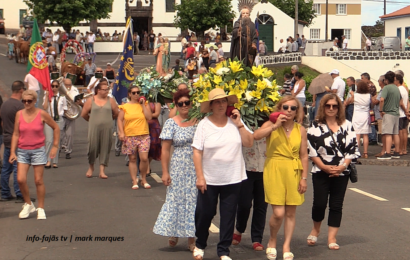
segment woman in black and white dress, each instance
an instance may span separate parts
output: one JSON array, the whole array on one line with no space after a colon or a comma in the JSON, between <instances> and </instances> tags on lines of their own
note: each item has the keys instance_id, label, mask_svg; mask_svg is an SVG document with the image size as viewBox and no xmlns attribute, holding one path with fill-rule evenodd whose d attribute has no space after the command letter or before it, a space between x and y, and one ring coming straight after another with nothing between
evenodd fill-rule
<instances>
[{"instance_id":1,"label":"woman in black and white dress","mask_svg":"<svg viewBox=\"0 0 410 260\"><path fill-rule=\"evenodd\" d=\"M329 199L328 236L328 247L332 250L337 250L340 248L336 241L336 236L340 226L342 215L343 202L349 179L349 174L347 168L351 161L359 156L356 139L356 135L350 122L346 120L342 102L336 94L327 94L322 99L318 108L318 115L316 120L308 131L308 140L309 156L313 163L312 171L312 176L314 196L312 211L313 227L311 232L307 239L308 245L315 245L320 231L321 224L324 218L327 205Z\"/></svg>"}]
</instances>

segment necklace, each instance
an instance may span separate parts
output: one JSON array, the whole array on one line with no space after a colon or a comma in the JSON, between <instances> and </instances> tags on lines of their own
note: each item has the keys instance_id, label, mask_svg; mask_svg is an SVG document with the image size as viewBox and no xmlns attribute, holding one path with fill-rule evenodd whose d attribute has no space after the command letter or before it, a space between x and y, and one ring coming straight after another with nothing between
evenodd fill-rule
<instances>
[{"instance_id":1,"label":"necklace","mask_svg":"<svg viewBox=\"0 0 410 260\"><path fill-rule=\"evenodd\" d=\"M282 126L286 132L288 132L293 128L293 124L292 126L288 128L282 125Z\"/></svg>"}]
</instances>

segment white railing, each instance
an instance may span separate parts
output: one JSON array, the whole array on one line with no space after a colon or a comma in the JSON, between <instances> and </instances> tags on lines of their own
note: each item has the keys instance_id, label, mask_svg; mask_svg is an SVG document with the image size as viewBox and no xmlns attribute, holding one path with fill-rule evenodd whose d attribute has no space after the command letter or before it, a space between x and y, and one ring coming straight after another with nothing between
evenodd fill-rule
<instances>
[{"instance_id":1,"label":"white railing","mask_svg":"<svg viewBox=\"0 0 410 260\"><path fill-rule=\"evenodd\" d=\"M277 64L292 63L300 63L302 54L301 52L295 52L291 53L288 53L278 54L267 56L261 56L259 57L260 61L260 64L267 65Z\"/></svg>"}]
</instances>

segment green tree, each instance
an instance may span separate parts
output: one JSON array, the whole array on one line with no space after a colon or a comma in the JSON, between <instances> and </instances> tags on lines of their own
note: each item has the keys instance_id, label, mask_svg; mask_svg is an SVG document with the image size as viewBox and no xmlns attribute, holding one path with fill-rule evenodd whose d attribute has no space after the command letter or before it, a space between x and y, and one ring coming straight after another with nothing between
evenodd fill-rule
<instances>
[{"instance_id":1,"label":"green tree","mask_svg":"<svg viewBox=\"0 0 410 260\"><path fill-rule=\"evenodd\" d=\"M298 3L298 19L304 21L308 23L307 26L309 26L312 22L315 17L316 17L315 12L313 9L313 0L309 0L307 1L303 0L299 0ZM267 0L271 3L289 16L293 18L295 18L295 0Z\"/></svg>"},{"instance_id":2,"label":"green tree","mask_svg":"<svg viewBox=\"0 0 410 260\"><path fill-rule=\"evenodd\" d=\"M113 0L65 0L61 1L51 0L23 0L32 11L40 23L44 23L47 21L56 22L63 27L66 32L70 32L72 27L79 25L79 21L87 20L89 21L98 19L109 18L109 12L111 8Z\"/></svg>"},{"instance_id":3,"label":"green tree","mask_svg":"<svg viewBox=\"0 0 410 260\"><path fill-rule=\"evenodd\" d=\"M192 31L196 32L198 36L203 36L205 31L209 29L217 26L221 27L229 24L234 17L235 17L235 13L231 4L231 0L182 0L180 4L175 6L177 13L174 19L174 25L184 30L189 29Z\"/></svg>"}]
</instances>

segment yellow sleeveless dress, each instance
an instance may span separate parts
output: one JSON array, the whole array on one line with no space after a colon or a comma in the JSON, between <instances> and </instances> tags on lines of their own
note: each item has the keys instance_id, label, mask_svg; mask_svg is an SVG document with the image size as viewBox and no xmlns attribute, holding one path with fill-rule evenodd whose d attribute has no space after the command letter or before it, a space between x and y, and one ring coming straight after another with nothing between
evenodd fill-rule
<instances>
[{"instance_id":1,"label":"yellow sleeveless dress","mask_svg":"<svg viewBox=\"0 0 410 260\"><path fill-rule=\"evenodd\" d=\"M267 139L267 158L264 167L264 177L265 201L270 204L275 205L301 205L304 201L304 194L298 193L298 188L303 168L299 155L301 140L300 125L295 122L289 138L286 135L284 128L281 127L271 133L271 134Z\"/></svg>"}]
</instances>

